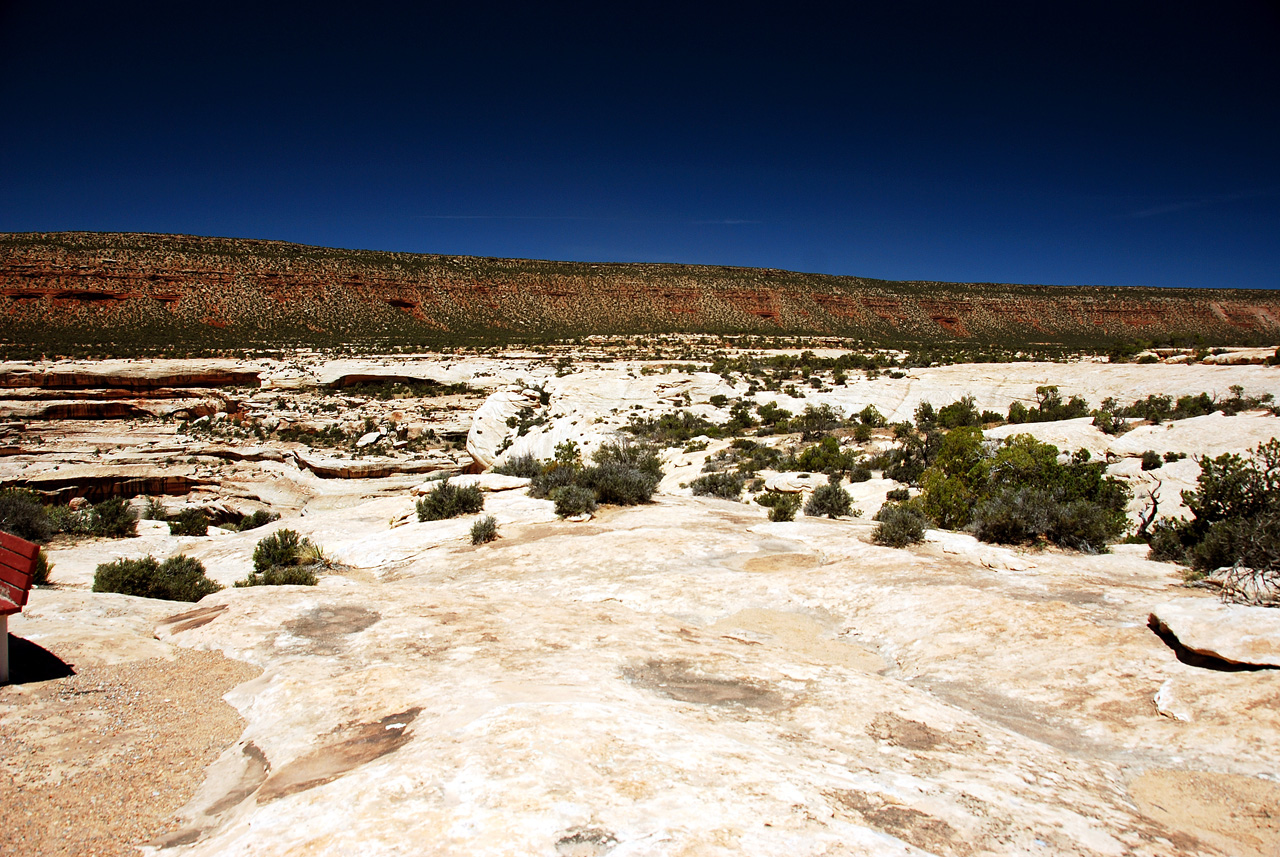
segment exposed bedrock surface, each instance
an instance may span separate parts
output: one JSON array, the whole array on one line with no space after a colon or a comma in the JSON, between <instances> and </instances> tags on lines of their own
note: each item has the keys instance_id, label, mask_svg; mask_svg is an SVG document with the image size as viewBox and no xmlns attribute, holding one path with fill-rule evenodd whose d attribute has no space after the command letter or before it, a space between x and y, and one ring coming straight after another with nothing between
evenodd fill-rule
<instances>
[{"instance_id":1,"label":"exposed bedrock surface","mask_svg":"<svg viewBox=\"0 0 1280 857\"><path fill-rule=\"evenodd\" d=\"M719 376L623 362L585 366L559 378L546 360L417 360L401 377L470 385L470 395L382 400L324 384L394 369L394 361L262 361L263 384L237 412L289 424L344 425L349 447L332 449L256 435L227 415L207 420L198 438L163 420L33 422L5 427L22 451L0 458L2 480L64 492L105 474L192 479L186 494L166 496L169 508L272 509L283 517L256 530L173 537L162 521L141 521L136 539L54 539L48 551L60 589L39 589L9 627L16 636L86 665L205 649L262 671L227 694L246 727L212 766L172 831L149 846L156 857L239 854L644 855L1240 855L1272 857L1280 846L1280 669L1226 669L1186 656L1203 634L1182 619L1212 614L1215 638L1277 638L1182 583L1182 568L1146 560L1146 547L1121 545L1101 556L983 544L967 534L929 530L925 543L900 550L871 544L872 514L895 483L878 477L851 487L863 517L770 523L762 506L690 495L687 484L727 439L665 449L666 476L652 505L602 508L585 524L557 520L551 501L529 497L525 480L489 474L456 478L480 487L500 538L472 546L474 515L420 523L414 501L431 486L420 473L343 478L390 461L469 462L455 441L414 451L398 426L491 426L492 453L548 455L569 439L586 451L617 437L631 414L650 416L682 408L723 421L710 397L747 395ZM1280 393L1280 369L1263 366L1019 364L910 370L902 379L853 377L830 390L756 394L795 412L826 402L848 415L872 404L892 420L972 394L980 407L1003 410L1047 383L1091 400L1208 392ZM1061 444L1113 455L1112 471L1134 482L1157 473L1167 494L1194 483L1194 457L1145 474L1137 466L1140 451L1242 452L1277 432L1278 418L1260 412L1177 421L1112 438L1076 421L1019 426ZM119 557L197 558L225 589L189 606L89 592L97 565ZM319 544L334 564L315 587L230 587L250 572L257 541L287 527ZM84 729L9 687L0 699L30 722ZM775 487L798 490L823 477L765 473ZM474 419L485 400L514 407ZM4 767L26 776L24 757L5 758ZM338 468L324 477L301 461Z\"/></svg>"},{"instance_id":2,"label":"exposed bedrock surface","mask_svg":"<svg viewBox=\"0 0 1280 857\"><path fill-rule=\"evenodd\" d=\"M587 840L629 853L862 854L1211 854L1225 842L1238 853L1265 854L1280 841L1265 815L1240 818L1197 791L1158 819L1183 771L1271 812L1280 808L1270 776L1280 762L1274 745L1280 672L1220 673L1185 665L1145 624L1152 606L1177 597L1176 571L1124 549L1111 556L1038 555L1031 571L996 570L950 542L900 552L867 544L868 523L808 519L774 525L758 510L725 502L668 498L646 508L608 511L584 526L553 522L545 503L505 491L488 496L486 509L502 522L500 541L474 549L465 538L467 521L410 523L377 538L371 523L411 509L411 498L389 498L294 522L347 557L384 550L370 571L325 577L319 587L225 590L158 623L159 643L215 650L264 670L227 696L249 723L240 741L224 753L161 854L394 852L408 848L439 854L556 853ZM16 631L51 645L73 620L92 622L92 608L73 593L40 592ZM252 533L213 539L201 555L216 570L238 550L247 566ZM1158 693L1181 700L1186 719L1162 715L1154 700ZM984 545L986 554L1018 552Z\"/></svg>"}]
</instances>

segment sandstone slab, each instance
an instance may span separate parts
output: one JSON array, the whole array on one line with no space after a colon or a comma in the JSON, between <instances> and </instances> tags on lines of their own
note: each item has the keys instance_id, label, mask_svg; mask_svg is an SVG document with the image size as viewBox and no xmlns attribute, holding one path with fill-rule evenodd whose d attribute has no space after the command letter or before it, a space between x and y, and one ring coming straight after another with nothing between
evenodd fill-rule
<instances>
[{"instance_id":1,"label":"sandstone slab","mask_svg":"<svg viewBox=\"0 0 1280 857\"><path fill-rule=\"evenodd\" d=\"M1280 609L1230 604L1207 598L1199 598L1162 604L1152 609L1151 620L1153 624L1173 635L1182 646L1193 652L1232 663L1280 667Z\"/></svg>"}]
</instances>

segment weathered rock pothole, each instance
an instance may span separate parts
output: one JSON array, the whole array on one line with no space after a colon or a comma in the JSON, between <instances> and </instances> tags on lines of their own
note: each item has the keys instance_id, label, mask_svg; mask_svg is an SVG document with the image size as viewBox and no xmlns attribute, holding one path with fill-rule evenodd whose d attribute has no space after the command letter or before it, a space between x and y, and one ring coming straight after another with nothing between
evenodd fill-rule
<instances>
[{"instance_id":1,"label":"weathered rock pothole","mask_svg":"<svg viewBox=\"0 0 1280 857\"><path fill-rule=\"evenodd\" d=\"M345 647L346 636L360 632L370 627L381 619L381 613L362 607L351 605L323 605L312 608L297 618L285 622L283 626L287 632L310 643L309 650L314 654L336 654Z\"/></svg>"},{"instance_id":2,"label":"weathered rock pothole","mask_svg":"<svg viewBox=\"0 0 1280 857\"><path fill-rule=\"evenodd\" d=\"M692 662L685 660L669 660L653 659L638 667L629 667L623 670L623 676L633 684L679 701L714 706L739 707L769 712L789 707L794 701L789 695L756 681L716 677L700 672Z\"/></svg>"},{"instance_id":3,"label":"weathered rock pothole","mask_svg":"<svg viewBox=\"0 0 1280 857\"><path fill-rule=\"evenodd\" d=\"M556 842L556 852L559 857L602 857L614 848L618 843L618 838L608 831L598 828L579 828L568 832Z\"/></svg>"},{"instance_id":4,"label":"weathered rock pothole","mask_svg":"<svg viewBox=\"0 0 1280 857\"><path fill-rule=\"evenodd\" d=\"M812 568L821 564L821 557L815 554L803 553L784 553L747 559L743 564L743 571L761 573L794 571Z\"/></svg>"},{"instance_id":5,"label":"weathered rock pothole","mask_svg":"<svg viewBox=\"0 0 1280 857\"><path fill-rule=\"evenodd\" d=\"M881 797L852 790L833 790L825 793L836 805L837 812L846 811L868 824L930 853L947 857L962 857L974 853L974 848L947 822L910 807L887 802Z\"/></svg>"}]
</instances>

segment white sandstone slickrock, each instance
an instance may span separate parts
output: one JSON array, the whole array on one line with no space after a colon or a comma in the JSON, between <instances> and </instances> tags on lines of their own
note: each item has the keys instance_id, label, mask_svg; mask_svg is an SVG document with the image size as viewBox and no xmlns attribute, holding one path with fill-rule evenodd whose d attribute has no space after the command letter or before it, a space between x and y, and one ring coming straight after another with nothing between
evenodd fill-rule
<instances>
[{"instance_id":1,"label":"white sandstone slickrock","mask_svg":"<svg viewBox=\"0 0 1280 857\"><path fill-rule=\"evenodd\" d=\"M500 523L497 541L473 547L468 531L478 516L418 523L413 494L423 475L326 479L289 461L227 456L241 491L287 514L259 530L202 538L175 538L157 524L134 539L55 544L50 552L61 590L40 589L10 630L35 642L96 657L171 657L176 646L218 651L264 671L226 696L247 721L243 735L213 766L174 834L147 848L153 856L385 854L1014 855L1270 855L1280 848L1280 800L1271 781L1280 767L1280 670L1217 672L1187 664L1146 625L1151 612L1195 641L1201 620L1216 638L1266 639L1280 649L1280 629L1196 597L1150 608L1185 594L1176 569L1123 546L1100 557L984 545L966 534L929 532L926 543L903 551L870 544L871 515L893 483L881 479L849 486L863 519L769 522L761 506L663 494L643 508L602 507L592 520L570 526L508 476L452 476L485 490L485 511ZM263 363L263 379L282 395L357 375L422 377L494 391L473 423L478 462L515 433L505 422L529 406L548 418L502 453L551 457L555 443L573 439L585 451L617 434L631 414L658 414L689 393L690 411L727 418L705 399L744 392L707 373L640 374L635 363L589 365L561 379L531 360L477 359ZM795 409L827 402L849 414L871 404L891 419L909 418L919 400L943 405L969 393L995 411L1051 382L1091 400L1214 391L1280 392L1280 370L1262 366L1019 364L915 369L904 379L850 377L848 385L797 400L760 393ZM96 564L118 556L190 554L224 585L247 575L256 541L286 526L317 542L338 565L315 587L228 588L190 606L87 593ZM1142 451L1243 451L1274 431L1277 418L1255 414L1149 427L1115 440L1082 425L1016 427L1126 457ZM1193 462L1175 462L1163 475L1169 491ZM667 453L680 459L695 476L704 454ZM1125 479L1149 479L1122 461ZM1174 788L1193 776L1196 792Z\"/></svg>"},{"instance_id":2,"label":"white sandstone slickrock","mask_svg":"<svg viewBox=\"0 0 1280 857\"><path fill-rule=\"evenodd\" d=\"M1213 598L1196 598L1161 604L1151 609L1151 621L1173 635L1181 645L1193 652L1237 664L1280 667L1280 609L1223 603Z\"/></svg>"}]
</instances>

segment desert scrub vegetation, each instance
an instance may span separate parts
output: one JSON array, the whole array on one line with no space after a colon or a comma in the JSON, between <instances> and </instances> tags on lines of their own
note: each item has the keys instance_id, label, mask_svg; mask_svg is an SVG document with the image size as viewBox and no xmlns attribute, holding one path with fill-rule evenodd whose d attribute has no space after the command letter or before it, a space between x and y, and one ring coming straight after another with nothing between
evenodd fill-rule
<instances>
[{"instance_id":1,"label":"desert scrub vegetation","mask_svg":"<svg viewBox=\"0 0 1280 857\"><path fill-rule=\"evenodd\" d=\"M1105 551L1108 543L1121 535L1126 525L1125 508L1131 492L1116 479L1105 476L1105 462L1091 462L1088 451L1080 450L1064 464L1057 448L1026 435L1015 435L1002 443L985 441L979 429L968 427L953 430L945 436L933 462L920 477L920 510L943 529L970 529L982 541L1012 544L1034 543L1043 540L1059 546L1092 553Z\"/></svg>"},{"instance_id":2,"label":"desert scrub vegetation","mask_svg":"<svg viewBox=\"0 0 1280 857\"><path fill-rule=\"evenodd\" d=\"M1151 558L1159 560L1177 562L1191 567L1191 578L1199 578L1223 566L1235 566L1274 573L1280 570L1280 440L1272 439L1245 456L1230 454L1200 460L1201 471L1195 489L1182 492L1182 499L1193 515L1189 520L1164 518L1157 522L1150 534Z\"/></svg>"},{"instance_id":3,"label":"desert scrub vegetation","mask_svg":"<svg viewBox=\"0 0 1280 857\"><path fill-rule=\"evenodd\" d=\"M1013 402L1008 409L1007 422L1015 424L1058 421L1083 417L1091 414L1088 402L1080 396L1072 396L1067 402L1063 403L1058 386L1048 385L1036 388L1037 403L1033 410L1020 402Z\"/></svg>"},{"instance_id":4,"label":"desert scrub vegetation","mask_svg":"<svg viewBox=\"0 0 1280 857\"><path fill-rule=\"evenodd\" d=\"M272 522L279 520L280 516L278 513L270 512L259 509L242 517L235 527L239 531L246 531L258 528Z\"/></svg>"},{"instance_id":5,"label":"desert scrub vegetation","mask_svg":"<svg viewBox=\"0 0 1280 857\"><path fill-rule=\"evenodd\" d=\"M38 494L25 489L9 488L0 491L0 529L27 540L35 542L47 542L54 534L85 535L117 538L136 536L136 519L124 499L112 498L84 510L74 510L67 506L44 506Z\"/></svg>"},{"instance_id":6,"label":"desert scrub vegetation","mask_svg":"<svg viewBox=\"0 0 1280 857\"><path fill-rule=\"evenodd\" d=\"M801 496L797 493L788 493L773 491L766 491L756 495L755 502L769 509L769 520L775 522L786 522L793 521L801 506Z\"/></svg>"},{"instance_id":7,"label":"desert scrub vegetation","mask_svg":"<svg viewBox=\"0 0 1280 857\"><path fill-rule=\"evenodd\" d=\"M848 492L841 486L838 476L832 475L828 483L815 488L804 506L804 512L806 516L815 517L827 517L833 519L844 516L857 515L856 511L852 509L852 499Z\"/></svg>"},{"instance_id":8,"label":"desert scrub vegetation","mask_svg":"<svg viewBox=\"0 0 1280 857\"><path fill-rule=\"evenodd\" d=\"M98 565L96 569L92 587L92 592L108 592L167 600L193 602L223 587L207 577L205 567L197 560L181 554L159 562L152 555L137 559L122 559Z\"/></svg>"},{"instance_id":9,"label":"desert scrub vegetation","mask_svg":"<svg viewBox=\"0 0 1280 857\"><path fill-rule=\"evenodd\" d=\"M872 519L879 522L872 535L873 543L900 548L925 541L925 531L929 522L927 517L913 504L902 502L886 502Z\"/></svg>"},{"instance_id":10,"label":"desert scrub vegetation","mask_svg":"<svg viewBox=\"0 0 1280 857\"><path fill-rule=\"evenodd\" d=\"M583 462L575 442L569 441L556 446L554 460L538 463L539 472L532 479L529 492L532 497L550 499L556 503L557 514L565 518L594 510L595 504L636 505L650 502L664 473L656 450L648 444L624 440L604 444L595 451L589 465ZM587 503L585 494L590 494L591 504Z\"/></svg>"},{"instance_id":11,"label":"desert scrub vegetation","mask_svg":"<svg viewBox=\"0 0 1280 857\"><path fill-rule=\"evenodd\" d=\"M459 486L445 479L416 502L417 517L420 522L443 520L480 512L484 506L484 496L478 485Z\"/></svg>"},{"instance_id":12,"label":"desert scrub vegetation","mask_svg":"<svg viewBox=\"0 0 1280 857\"><path fill-rule=\"evenodd\" d=\"M203 510L191 508L184 510L168 521L168 527L171 535L180 536L206 536L208 532L209 521Z\"/></svg>"},{"instance_id":13,"label":"desert scrub vegetation","mask_svg":"<svg viewBox=\"0 0 1280 857\"><path fill-rule=\"evenodd\" d=\"M540 475L543 469L542 465L531 453L517 456L513 456L493 467L491 472L515 477L531 479Z\"/></svg>"},{"instance_id":14,"label":"desert scrub vegetation","mask_svg":"<svg viewBox=\"0 0 1280 857\"><path fill-rule=\"evenodd\" d=\"M547 496L554 504L555 511L558 517L567 518L593 513L597 509L596 494L588 488L581 486L569 484L560 486L550 491Z\"/></svg>"},{"instance_id":15,"label":"desert scrub vegetation","mask_svg":"<svg viewBox=\"0 0 1280 857\"><path fill-rule=\"evenodd\" d=\"M1131 428L1131 421L1145 421L1156 424L1202 416L1218 412L1230 417L1247 410L1265 409L1277 414L1277 408L1272 394L1246 395L1243 386L1234 385L1229 388L1230 396L1218 398L1206 392L1174 398L1167 395L1151 394L1124 407L1113 398L1104 399L1099 408L1092 412L1094 417L1093 424L1106 434L1119 435Z\"/></svg>"},{"instance_id":16,"label":"desert scrub vegetation","mask_svg":"<svg viewBox=\"0 0 1280 857\"><path fill-rule=\"evenodd\" d=\"M491 515L487 515L473 522L470 532L471 541L472 545L479 545L491 542L498 538L498 529L496 519Z\"/></svg>"},{"instance_id":17,"label":"desert scrub vegetation","mask_svg":"<svg viewBox=\"0 0 1280 857\"><path fill-rule=\"evenodd\" d=\"M745 478L741 473L721 472L711 472L695 478L689 485L694 496L711 496L734 500L739 500L745 484Z\"/></svg>"},{"instance_id":18,"label":"desert scrub vegetation","mask_svg":"<svg viewBox=\"0 0 1280 857\"><path fill-rule=\"evenodd\" d=\"M261 585L315 585L318 579L317 570L332 565L321 548L291 529L281 529L259 541L254 549L253 560L254 570L244 579L235 583L236 588Z\"/></svg>"},{"instance_id":19,"label":"desert scrub vegetation","mask_svg":"<svg viewBox=\"0 0 1280 857\"><path fill-rule=\"evenodd\" d=\"M48 540L55 530L38 495L25 489L10 488L0 490L0 529L25 540L33 542L43 542Z\"/></svg>"}]
</instances>

